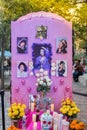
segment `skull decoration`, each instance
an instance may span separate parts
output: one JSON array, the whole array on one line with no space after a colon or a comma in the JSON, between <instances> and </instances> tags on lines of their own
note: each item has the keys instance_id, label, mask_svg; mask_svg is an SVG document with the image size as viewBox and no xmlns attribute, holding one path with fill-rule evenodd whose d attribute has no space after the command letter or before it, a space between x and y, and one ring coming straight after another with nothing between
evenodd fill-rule
<instances>
[{"instance_id":1,"label":"skull decoration","mask_svg":"<svg viewBox=\"0 0 87 130\"><path fill-rule=\"evenodd\" d=\"M41 126L42 130L45 130L46 127L47 130L51 130L49 129L52 128L52 122L53 118L49 113L45 113L41 115Z\"/></svg>"}]
</instances>

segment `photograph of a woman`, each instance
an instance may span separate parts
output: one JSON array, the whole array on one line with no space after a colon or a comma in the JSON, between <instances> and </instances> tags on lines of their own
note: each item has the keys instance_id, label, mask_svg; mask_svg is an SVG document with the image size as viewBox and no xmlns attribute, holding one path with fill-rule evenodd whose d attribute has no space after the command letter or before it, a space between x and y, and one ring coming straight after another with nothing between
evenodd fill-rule
<instances>
[{"instance_id":1,"label":"photograph of a woman","mask_svg":"<svg viewBox=\"0 0 87 130\"><path fill-rule=\"evenodd\" d=\"M23 62L17 62L17 77L27 77L28 75L28 70L27 72L28 66L27 64L29 63L25 62L27 63Z\"/></svg>"},{"instance_id":2,"label":"photograph of a woman","mask_svg":"<svg viewBox=\"0 0 87 130\"><path fill-rule=\"evenodd\" d=\"M58 60L57 63L57 68L56 66L57 70L57 73L56 71L57 75L57 76L62 77L66 77L67 75L67 62L64 60L60 60L62 61Z\"/></svg>"},{"instance_id":3,"label":"photograph of a woman","mask_svg":"<svg viewBox=\"0 0 87 130\"><path fill-rule=\"evenodd\" d=\"M17 40L17 52L20 53L25 53L23 54L28 53L27 44L28 38L26 37L18 37Z\"/></svg>"},{"instance_id":4,"label":"photograph of a woman","mask_svg":"<svg viewBox=\"0 0 87 130\"><path fill-rule=\"evenodd\" d=\"M57 39L56 48L56 53L63 53L61 54L67 53L67 41L64 39Z\"/></svg>"},{"instance_id":5,"label":"photograph of a woman","mask_svg":"<svg viewBox=\"0 0 87 130\"><path fill-rule=\"evenodd\" d=\"M40 45L42 44L38 45L37 44L35 45L34 46L33 54L34 58L33 56L34 65L34 69L41 69L42 68L46 70L49 70L51 66L51 46L48 44L49 45L45 44Z\"/></svg>"}]
</instances>

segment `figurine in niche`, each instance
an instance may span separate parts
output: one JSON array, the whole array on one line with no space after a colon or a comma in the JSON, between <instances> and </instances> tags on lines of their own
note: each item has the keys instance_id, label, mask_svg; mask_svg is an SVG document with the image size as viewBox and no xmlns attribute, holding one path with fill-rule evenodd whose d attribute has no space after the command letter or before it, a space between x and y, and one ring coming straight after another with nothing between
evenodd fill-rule
<instances>
[{"instance_id":1,"label":"figurine in niche","mask_svg":"<svg viewBox=\"0 0 87 130\"><path fill-rule=\"evenodd\" d=\"M40 38L42 41L42 39L46 39L47 37L47 28L49 27L45 26L42 25L37 27L37 31L36 38Z\"/></svg>"},{"instance_id":2,"label":"figurine in niche","mask_svg":"<svg viewBox=\"0 0 87 130\"><path fill-rule=\"evenodd\" d=\"M67 53L67 41L64 39L60 39L62 40L56 41L58 42L57 45L56 53Z\"/></svg>"},{"instance_id":3,"label":"figurine in niche","mask_svg":"<svg viewBox=\"0 0 87 130\"><path fill-rule=\"evenodd\" d=\"M42 46L40 50L40 54L35 60L35 68L38 69L42 69L40 68L46 69L50 69L49 56L49 50L47 48L43 47Z\"/></svg>"},{"instance_id":4,"label":"figurine in niche","mask_svg":"<svg viewBox=\"0 0 87 130\"><path fill-rule=\"evenodd\" d=\"M57 68L57 76L63 77L67 76L67 70L66 72L67 68L66 61L58 61L57 66L58 70Z\"/></svg>"},{"instance_id":5,"label":"figurine in niche","mask_svg":"<svg viewBox=\"0 0 87 130\"><path fill-rule=\"evenodd\" d=\"M24 62L20 62L18 66L17 75L17 77L27 77L28 72L27 71L27 66Z\"/></svg>"},{"instance_id":6,"label":"figurine in niche","mask_svg":"<svg viewBox=\"0 0 87 130\"><path fill-rule=\"evenodd\" d=\"M17 45L17 52L20 53L27 53L27 38L21 38L21 41L20 39ZM17 38L17 40L18 40L18 39Z\"/></svg>"}]
</instances>

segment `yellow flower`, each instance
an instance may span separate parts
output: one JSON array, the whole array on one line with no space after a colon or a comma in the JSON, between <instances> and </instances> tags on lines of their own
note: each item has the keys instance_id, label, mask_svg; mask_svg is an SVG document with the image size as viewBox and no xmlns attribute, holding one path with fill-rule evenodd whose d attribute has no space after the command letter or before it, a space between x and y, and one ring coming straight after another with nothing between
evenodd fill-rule
<instances>
[{"instance_id":1,"label":"yellow flower","mask_svg":"<svg viewBox=\"0 0 87 130\"><path fill-rule=\"evenodd\" d=\"M73 117L74 116L79 112L80 112L80 109L79 109L74 101L68 98L64 99L66 100L63 100L61 104L63 106L60 108L60 112L65 115L69 117Z\"/></svg>"},{"instance_id":2,"label":"yellow flower","mask_svg":"<svg viewBox=\"0 0 87 130\"><path fill-rule=\"evenodd\" d=\"M74 115L73 114L72 111L69 111L68 114L70 116Z\"/></svg>"},{"instance_id":3,"label":"yellow flower","mask_svg":"<svg viewBox=\"0 0 87 130\"><path fill-rule=\"evenodd\" d=\"M22 108L24 108L25 110L26 106L25 103L24 105L23 103Z\"/></svg>"},{"instance_id":4,"label":"yellow flower","mask_svg":"<svg viewBox=\"0 0 87 130\"><path fill-rule=\"evenodd\" d=\"M21 112L20 115L22 117L25 115L24 112Z\"/></svg>"},{"instance_id":5,"label":"yellow flower","mask_svg":"<svg viewBox=\"0 0 87 130\"><path fill-rule=\"evenodd\" d=\"M11 106L8 110L8 116L13 119L18 119L25 115L25 110L26 106L27 105L18 103L15 103L11 104Z\"/></svg>"}]
</instances>

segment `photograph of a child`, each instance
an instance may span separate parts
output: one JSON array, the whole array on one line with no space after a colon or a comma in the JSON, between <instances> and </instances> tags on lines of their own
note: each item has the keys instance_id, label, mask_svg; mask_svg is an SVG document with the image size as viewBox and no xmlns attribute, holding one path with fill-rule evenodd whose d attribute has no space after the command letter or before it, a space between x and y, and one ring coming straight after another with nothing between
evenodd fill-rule
<instances>
[{"instance_id":1,"label":"photograph of a child","mask_svg":"<svg viewBox=\"0 0 87 130\"><path fill-rule=\"evenodd\" d=\"M64 54L67 53L67 43L66 39L62 38L57 38L56 43L56 53Z\"/></svg>"},{"instance_id":2,"label":"photograph of a child","mask_svg":"<svg viewBox=\"0 0 87 130\"><path fill-rule=\"evenodd\" d=\"M22 61L21 62L17 62L17 77L20 77L18 78L23 77L27 77L28 75L28 62L26 61L27 62Z\"/></svg>"},{"instance_id":3,"label":"photograph of a child","mask_svg":"<svg viewBox=\"0 0 87 130\"><path fill-rule=\"evenodd\" d=\"M58 77L66 77L67 75L67 61L65 60L58 60L56 64L56 69L57 67L56 73Z\"/></svg>"},{"instance_id":4,"label":"photograph of a child","mask_svg":"<svg viewBox=\"0 0 87 130\"><path fill-rule=\"evenodd\" d=\"M33 50L32 57L33 55L32 59L33 57L34 69L41 69L42 68L46 70L49 70L51 66L51 54L52 56L51 51L51 44L33 44Z\"/></svg>"},{"instance_id":5,"label":"photograph of a child","mask_svg":"<svg viewBox=\"0 0 87 130\"><path fill-rule=\"evenodd\" d=\"M28 42L28 38L26 37L17 37L17 53L23 53L21 54L25 53L24 54L28 53L28 44L27 46Z\"/></svg>"}]
</instances>

